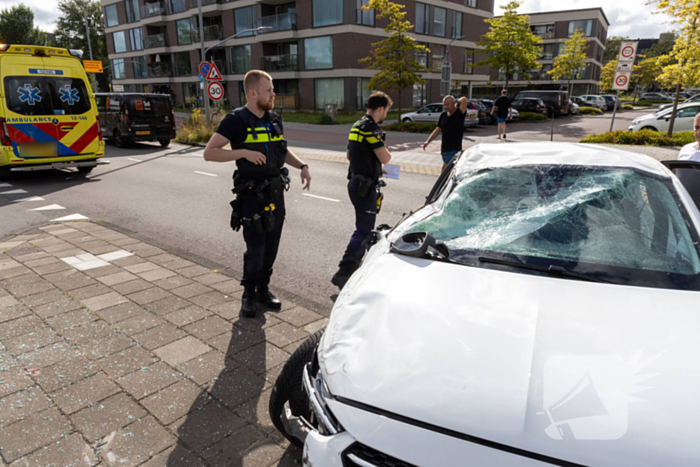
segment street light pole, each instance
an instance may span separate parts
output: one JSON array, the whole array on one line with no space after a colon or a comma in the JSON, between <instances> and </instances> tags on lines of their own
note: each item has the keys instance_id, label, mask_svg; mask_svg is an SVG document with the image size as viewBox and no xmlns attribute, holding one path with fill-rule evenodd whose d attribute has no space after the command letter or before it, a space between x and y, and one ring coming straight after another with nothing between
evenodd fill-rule
<instances>
[{"instance_id":1,"label":"street light pole","mask_svg":"<svg viewBox=\"0 0 700 467\"><path fill-rule=\"evenodd\" d=\"M201 59L202 62L206 61L206 52L204 44L203 18L202 9L202 0L197 0L198 6L199 31L200 37ZM207 126L211 125L211 115L209 99L204 89L202 89L203 98L205 105L205 113Z\"/></svg>"},{"instance_id":2,"label":"street light pole","mask_svg":"<svg viewBox=\"0 0 700 467\"><path fill-rule=\"evenodd\" d=\"M91 44L90 34L87 17L86 9L84 6L83 10L86 33L90 57L91 62L93 59L93 54ZM98 91L97 89L95 73L92 73L93 93Z\"/></svg>"}]
</instances>

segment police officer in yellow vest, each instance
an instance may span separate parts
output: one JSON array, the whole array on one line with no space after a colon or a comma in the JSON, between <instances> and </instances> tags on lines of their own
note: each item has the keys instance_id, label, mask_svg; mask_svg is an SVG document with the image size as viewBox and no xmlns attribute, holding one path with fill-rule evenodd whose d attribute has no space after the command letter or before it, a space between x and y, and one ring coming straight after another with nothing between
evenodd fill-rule
<instances>
[{"instance_id":1,"label":"police officer in yellow vest","mask_svg":"<svg viewBox=\"0 0 700 467\"><path fill-rule=\"evenodd\" d=\"M208 161L223 162L236 161L237 169L234 175L234 193L237 197L231 204L232 208L231 227L236 231L242 226L247 249L244 256L244 271L241 283L244 287L241 314L246 317L255 317L258 304L273 310L281 310L281 303L270 291L268 287L279 245L285 213L284 192L289 183L288 170L284 167L285 163L300 170L304 190L309 189L311 178L308 167L288 148L283 136L282 119L273 112L275 94L271 76L262 71L252 70L246 74L243 82L248 103L225 117L205 148L204 159ZM232 149L223 149L229 143Z\"/></svg>"},{"instance_id":2,"label":"police officer in yellow vest","mask_svg":"<svg viewBox=\"0 0 700 467\"><path fill-rule=\"evenodd\" d=\"M346 156L350 163L348 178L348 192L355 211L356 229L352 235L343 257L339 265L339 269L331 279L332 283L342 289L349 278L359 266L367 248L367 241L374 227L378 210L378 193L376 187L383 172L382 165L390 161L391 155L385 146L379 124L383 123L393 102L387 94L378 91L371 94L368 99L366 115L354 124L350 132Z\"/></svg>"}]
</instances>

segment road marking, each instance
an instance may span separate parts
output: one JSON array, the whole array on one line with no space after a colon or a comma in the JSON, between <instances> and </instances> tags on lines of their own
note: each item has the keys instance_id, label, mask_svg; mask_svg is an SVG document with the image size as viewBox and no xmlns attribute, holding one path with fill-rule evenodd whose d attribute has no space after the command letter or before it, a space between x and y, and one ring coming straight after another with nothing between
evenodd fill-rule
<instances>
[{"instance_id":1,"label":"road marking","mask_svg":"<svg viewBox=\"0 0 700 467\"><path fill-rule=\"evenodd\" d=\"M208 173L197 171L193 172L195 173L207 176L215 177L219 176L217 175Z\"/></svg>"},{"instance_id":2,"label":"road marking","mask_svg":"<svg viewBox=\"0 0 700 467\"><path fill-rule=\"evenodd\" d=\"M141 160L133 158L126 158L129 160L137 162L143 162L143 160Z\"/></svg>"},{"instance_id":3,"label":"road marking","mask_svg":"<svg viewBox=\"0 0 700 467\"><path fill-rule=\"evenodd\" d=\"M340 200L324 197L311 194L303 193L302 195L314 198L325 200L333 202L340 202Z\"/></svg>"},{"instance_id":4,"label":"road marking","mask_svg":"<svg viewBox=\"0 0 700 467\"><path fill-rule=\"evenodd\" d=\"M0 194L4 195L9 194L22 194L27 193L27 191L22 189L15 189L17 190L13 190L2 192Z\"/></svg>"},{"instance_id":5,"label":"road marking","mask_svg":"<svg viewBox=\"0 0 700 467\"><path fill-rule=\"evenodd\" d=\"M52 222L75 221L73 220L88 220L89 218L85 216L78 214L75 214L71 215L51 220L53 221Z\"/></svg>"},{"instance_id":6,"label":"road marking","mask_svg":"<svg viewBox=\"0 0 700 467\"><path fill-rule=\"evenodd\" d=\"M11 201L14 203L28 202L43 201L44 201L44 198L36 196L32 197L24 198L21 199Z\"/></svg>"},{"instance_id":7,"label":"road marking","mask_svg":"<svg viewBox=\"0 0 700 467\"><path fill-rule=\"evenodd\" d=\"M0 187L11 187L12 185L8 183L0 183Z\"/></svg>"},{"instance_id":8,"label":"road marking","mask_svg":"<svg viewBox=\"0 0 700 467\"><path fill-rule=\"evenodd\" d=\"M32 209L29 210L32 211L36 211L55 210L63 210L67 208L61 206L57 204L52 204L54 205L50 205Z\"/></svg>"}]
</instances>

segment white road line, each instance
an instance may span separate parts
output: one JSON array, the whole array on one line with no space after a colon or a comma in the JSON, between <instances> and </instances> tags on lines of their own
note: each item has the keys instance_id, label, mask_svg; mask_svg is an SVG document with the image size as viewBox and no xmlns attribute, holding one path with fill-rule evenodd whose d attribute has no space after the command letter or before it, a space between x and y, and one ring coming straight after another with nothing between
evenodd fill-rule
<instances>
[{"instance_id":1,"label":"white road line","mask_svg":"<svg viewBox=\"0 0 700 467\"><path fill-rule=\"evenodd\" d=\"M333 202L340 202L340 200L324 197L311 194L303 193L302 195L314 198L325 200Z\"/></svg>"},{"instance_id":2,"label":"white road line","mask_svg":"<svg viewBox=\"0 0 700 467\"><path fill-rule=\"evenodd\" d=\"M0 187L11 187L12 185L8 183L0 183Z\"/></svg>"},{"instance_id":3,"label":"white road line","mask_svg":"<svg viewBox=\"0 0 700 467\"><path fill-rule=\"evenodd\" d=\"M219 176L218 175L202 172L198 171L194 171L194 173L195 173L207 176L215 177Z\"/></svg>"},{"instance_id":4,"label":"white road line","mask_svg":"<svg viewBox=\"0 0 700 467\"><path fill-rule=\"evenodd\" d=\"M22 194L27 193L27 191L22 189L15 189L17 190L13 190L2 192L0 192L0 195L13 194Z\"/></svg>"},{"instance_id":5,"label":"white road line","mask_svg":"<svg viewBox=\"0 0 700 467\"><path fill-rule=\"evenodd\" d=\"M44 198L37 196L33 196L35 197L22 198L22 199L14 200L11 202L16 203L27 202L44 201Z\"/></svg>"},{"instance_id":6,"label":"white road line","mask_svg":"<svg viewBox=\"0 0 700 467\"><path fill-rule=\"evenodd\" d=\"M78 214L75 214L71 215L51 220L54 222L71 221L76 220L85 220L89 219L88 217Z\"/></svg>"},{"instance_id":7,"label":"white road line","mask_svg":"<svg viewBox=\"0 0 700 467\"><path fill-rule=\"evenodd\" d=\"M61 206L57 204L52 204L54 205L50 205L32 209L29 210L32 211L37 211L56 210L63 210L67 208Z\"/></svg>"},{"instance_id":8,"label":"white road line","mask_svg":"<svg viewBox=\"0 0 700 467\"><path fill-rule=\"evenodd\" d=\"M129 160L137 162L143 162L143 160L141 160L133 158L126 158Z\"/></svg>"}]
</instances>

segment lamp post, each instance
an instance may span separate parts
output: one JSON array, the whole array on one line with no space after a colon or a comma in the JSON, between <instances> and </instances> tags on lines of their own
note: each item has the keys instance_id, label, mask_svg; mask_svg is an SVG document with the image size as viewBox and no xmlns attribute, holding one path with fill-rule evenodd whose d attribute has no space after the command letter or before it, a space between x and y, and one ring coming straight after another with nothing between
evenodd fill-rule
<instances>
[{"instance_id":1,"label":"lamp post","mask_svg":"<svg viewBox=\"0 0 700 467\"><path fill-rule=\"evenodd\" d=\"M88 44L89 52L91 62L93 59L93 54L91 45L90 32L89 28L87 15L85 7L83 9L83 13L86 31L86 36ZM93 93L97 91L97 87L95 73L92 74Z\"/></svg>"}]
</instances>

